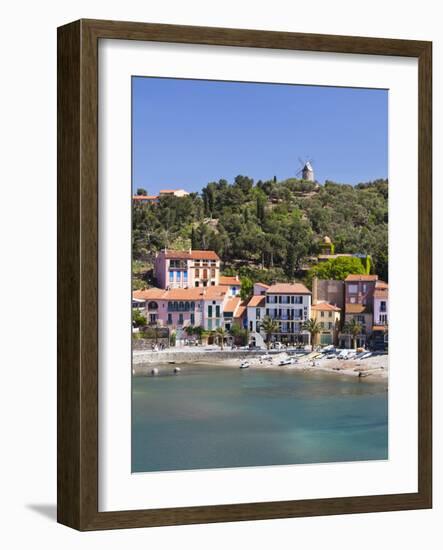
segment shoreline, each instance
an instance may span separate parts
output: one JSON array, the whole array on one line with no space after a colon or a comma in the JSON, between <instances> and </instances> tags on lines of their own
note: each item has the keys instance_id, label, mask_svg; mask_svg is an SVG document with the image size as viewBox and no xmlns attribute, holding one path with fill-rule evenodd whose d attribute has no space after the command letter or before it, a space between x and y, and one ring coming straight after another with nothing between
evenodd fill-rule
<instances>
[{"instance_id":1,"label":"shoreline","mask_svg":"<svg viewBox=\"0 0 443 550\"><path fill-rule=\"evenodd\" d=\"M271 350L267 355L265 351L198 349L178 349L173 351L167 350L155 352L147 351L133 353L133 375L149 375L153 367L162 367L168 365L173 365L189 364L206 366L211 365L221 366L229 368L239 368L241 363L247 359L250 370L277 370L291 372L323 372L338 375L358 377L363 380L388 381L388 355L375 355L362 360L355 360L329 359L323 358L313 361L303 356L299 357L297 363L286 365L278 365L279 362L292 356L285 351Z\"/></svg>"}]
</instances>

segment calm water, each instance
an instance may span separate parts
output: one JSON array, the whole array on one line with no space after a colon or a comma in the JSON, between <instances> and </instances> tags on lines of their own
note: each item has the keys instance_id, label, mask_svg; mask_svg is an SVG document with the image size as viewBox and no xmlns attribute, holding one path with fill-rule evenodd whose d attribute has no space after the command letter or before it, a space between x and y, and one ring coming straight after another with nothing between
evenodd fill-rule
<instances>
[{"instance_id":1,"label":"calm water","mask_svg":"<svg viewBox=\"0 0 443 550\"><path fill-rule=\"evenodd\" d=\"M364 380L325 373L305 373L181 365L183 371L178 375L164 374L172 371L172 366L161 367L161 375L156 377L133 377L132 466L133 472L229 467L274 465L384 459L388 458L388 396L385 383Z\"/></svg>"}]
</instances>

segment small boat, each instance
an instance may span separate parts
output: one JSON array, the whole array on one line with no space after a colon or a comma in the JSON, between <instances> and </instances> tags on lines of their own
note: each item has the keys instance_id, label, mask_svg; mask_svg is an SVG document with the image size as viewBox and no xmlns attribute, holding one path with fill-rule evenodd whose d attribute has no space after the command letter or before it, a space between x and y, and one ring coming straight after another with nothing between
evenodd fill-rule
<instances>
[{"instance_id":1,"label":"small boat","mask_svg":"<svg viewBox=\"0 0 443 550\"><path fill-rule=\"evenodd\" d=\"M245 360L246 361L242 361L239 368L242 369L249 368L250 364L249 362Z\"/></svg>"},{"instance_id":2,"label":"small boat","mask_svg":"<svg viewBox=\"0 0 443 550\"><path fill-rule=\"evenodd\" d=\"M286 359L284 359L279 362L278 365L281 366L289 365L293 363L293 360L290 358Z\"/></svg>"},{"instance_id":3,"label":"small boat","mask_svg":"<svg viewBox=\"0 0 443 550\"><path fill-rule=\"evenodd\" d=\"M337 357L335 353L328 353L330 354L326 355L326 359L333 359Z\"/></svg>"},{"instance_id":4,"label":"small boat","mask_svg":"<svg viewBox=\"0 0 443 550\"><path fill-rule=\"evenodd\" d=\"M372 352L367 352L363 354L360 358L361 359L365 359L371 356L372 356Z\"/></svg>"},{"instance_id":5,"label":"small boat","mask_svg":"<svg viewBox=\"0 0 443 550\"><path fill-rule=\"evenodd\" d=\"M180 367L174 367L173 372L176 374L180 373L181 371Z\"/></svg>"}]
</instances>

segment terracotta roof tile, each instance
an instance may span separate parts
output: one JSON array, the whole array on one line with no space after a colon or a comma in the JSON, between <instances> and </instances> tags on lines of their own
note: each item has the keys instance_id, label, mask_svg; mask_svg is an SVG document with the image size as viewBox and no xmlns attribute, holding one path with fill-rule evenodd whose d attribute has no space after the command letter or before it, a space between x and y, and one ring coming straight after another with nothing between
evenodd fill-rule
<instances>
[{"instance_id":1,"label":"terracotta roof tile","mask_svg":"<svg viewBox=\"0 0 443 550\"><path fill-rule=\"evenodd\" d=\"M192 250L191 253L191 258L194 259L207 259L220 260L219 256L217 255L215 251L205 250Z\"/></svg>"},{"instance_id":2,"label":"terracotta roof tile","mask_svg":"<svg viewBox=\"0 0 443 550\"><path fill-rule=\"evenodd\" d=\"M369 275L355 274L351 274L346 277L345 281L348 282L356 282L361 281L366 282L375 281L379 280L377 275Z\"/></svg>"},{"instance_id":3,"label":"terracotta roof tile","mask_svg":"<svg viewBox=\"0 0 443 550\"><path fill-rule=\"evenodd\" d=\"M224 307L224 312L229 313L234 313L241 302L241 298L239 297L233 297L227 301Z\"/></svg>"},{"instance_id":4,"label":"terracotta roof tile","mask_svg":"<svg viewBox=\"0 0 443 550\"><path fill-rule=\"evenodd\" d=\"M341 309L327 302L320 302L311 306L311 309L318 311L334 311L338 312L342 310Z\"/></svg>"},{"instance_id":5,"label":"terracotta roof tile","mask_svg":"<svg viewBox=\"0 0 443 550\"><path fill-rule=\"evenodd\" d=\"M260 295L256 296L252 296L252 297L249 302L248 301L247 307L264 307L265 305L265 296L261 296Z\"/></svg>"},{"instance_id":6,"label":"terracotta roof tile","mask_svg":"<svg viewBox=\"0 0 443 550\"><path fill-rule=\"evenodd\" d=\"M199 250L185 251L166 249L168 250L162 251L167 259L197 259L218 260L220 259L217 254L213 251L207 250Z\"/></svg>"},{"instance_id":7,"label":"terracotta roof tile","mask_svg":"<svg viewBox=\"0 0 443 550\"><path fill-rule=\"evenodd\" d=\"M287 283L280 283L272 285L268 288L267 293L276 294L311 294L311 293L306 286L300 283L289 284Z\"/></svg>"},{"instance_id":8,"label":"terracotta roof tile","mask_svg":"<svg viewBox=\"0 0 443 550\"><path fill-rule=\"evenodd\" d=\"M139 195L138 195L136 195L132 197L134 201L149 200L154 200L158 199L158 196Z\"/></svg>"},{"instance_id":9,"label":"terracotta roof tile","mask_svg":"<svg viewBox=\"0 0 443 550\"><path fill-rule=\"evenodd\" d=\"M246 306L247 305L240 305L234 314L234 318L238 319L239 318L240 318L245 314L247 309Z\"/></svg>"},{"instance_id":10,"label":"terracotta roof tile","mask_svg":"<svg viewBox=\"0 0 443 550\"><path fill-rule=\"evenodd\" d=\"M185 289L181 288L167 290L164 294L163 299L170 300L199 300L203 299L203 288L196 287L198 288L192 287L194 288L189 288Z\"/></svg>"},{"instance_id":11,"label":"terracotta roof tile","mask_svg":"<svg viewBox=\"0 0 443 550\"><path fill-rule=\"evenodd\" d=\"M209 286L207 287L200 287L196 290L200 290L202 293L202 298L206 300L213 299L218 299L222 298L227 295L228 289L224 286Z\"/></svg>"},{"instance_id":12,"label":"terracotta roof tile","mask_svg":"<svg viewBox=\"0 0 443 550\"><path fill-rule=\"evenodd\" d=\"M139 290L133 291L133 298L138 299L144 300L155 299L161 299L165 293L166 291L162 289L154 288L148 288L150 289Z\"/></svg>"},{"instance_id":13,"label":"terracotta roof tile","mask_svg":"<svg viewBox=\"0 0 443 550\"><path fill-rule=\"evenodd\" d=\"M219 280L219 284L222 285L241 285L241 283L238 277L236 276L220 276Z\"/></svg>"},{"instance_id":14,"label":"terracotta roof tile","mask_svg":"<svg viewBox=\"0 0 443 550\"><path fill-rule=\"evenodd\" d=\"M346 303L345 306L345 313L348 314L353 314L370 313L370 312L366 306L362 304L356 304Z\"/></svg>"}]
</instances>

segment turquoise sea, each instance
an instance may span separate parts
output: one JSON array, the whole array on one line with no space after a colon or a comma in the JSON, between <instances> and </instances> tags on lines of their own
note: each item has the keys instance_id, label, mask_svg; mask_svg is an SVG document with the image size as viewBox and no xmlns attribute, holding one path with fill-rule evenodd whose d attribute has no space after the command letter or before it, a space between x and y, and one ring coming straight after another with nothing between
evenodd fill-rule
<instances>
[{"instance_id":1,"label":"turquoise sea","mask_svg":"<svg viewBox=\"0 0 443 550\"><path fill-rule=\"evenodd\" d=\"M161 365L159 377L134 376L132 403L132 472L141 472L334 462L365 460L383 460L388 458L388 395L386 383L327 373L308 373L289 371L240 369L215 366L180 365L182 372L177 375L172 374L173 365Z\"/></svg>"}]
</instances>

